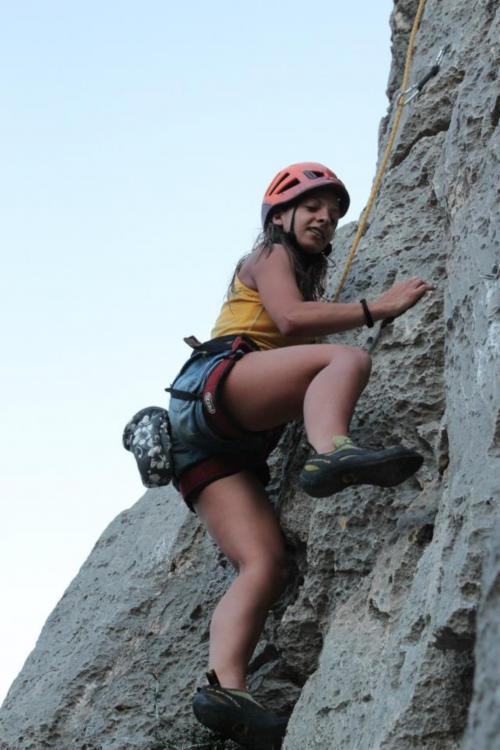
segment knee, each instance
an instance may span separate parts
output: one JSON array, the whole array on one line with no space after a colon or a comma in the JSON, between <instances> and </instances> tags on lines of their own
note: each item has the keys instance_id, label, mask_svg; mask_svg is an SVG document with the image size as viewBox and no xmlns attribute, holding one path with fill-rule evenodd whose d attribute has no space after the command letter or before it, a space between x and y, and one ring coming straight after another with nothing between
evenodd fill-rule
<instances>
[{"instance_id":1,"label":"knee","mask_svg":"<svg viewBox=\"0 0 500 750\"><path fill-rule=\"evenodd\" d=\"M357 348L353 348L354 355L357 368L359 373L363 376L366 381L369 379L371 373L372 365L372 358L370 354L366 351L362 349Z\"/></svg>"},{"instance_id":2,"label":"knee","mask_svg":"<svg viewBox=\"0 0 500 750\"><path fill-rule=\"evenodd\" d=\"M289 576L290 568L288 559L284 552L276 554L266 555L264 559L260 562L262 575L268 580L272 581L276 587L281 588L285 586Z\"/></svg>"},{"instance_id":3,"label":"knee","mask_svg":"<svg viewBox=\"0 0 500 750\"><path fill-rule=\"evenodd\" d=\"M271 586L271 590L274 598L278 598L285 589L290 577L290 566L287 557L284 555L271 559L267 565L267 572Z\"/></svg>"},{"instance_id":4,"label":"knee","mask_svg":"<svg viewBox=\"0 0 500 750\"><path fill-rule=\"evenodd\" d=\"M372 357L364 350L354 346L341 347L343 348L342 354L344 361L354 375L358 375L362 380L367 381L370 376L372 365Z\"/></svg>"},{"instance_id":5,"label":"knee","mask_svg":"<svg viewBox=\"0 0 500 750\"><path fill-rule=\"evenodd\" d=\"M277 595L281 593L285 587L289 579L290 571L290 567L288 559L285 553L278 552L274 553L266 551L248 563L247 569L251 569L260 582L263 587L268 588Z\"/></svg>"},{"instance_id":6,"label":"knee","mask_svg":"<svg viewBox=\"0 0 500 750\"><path fill-rule=\"evenodd\" d=\"M357 347L333 345L331 364L336 365L340 357L342 361L353 373L358 374L367 381L371 373L372 361L371 355L363 349Z\"/></svg>"}]
</instances>

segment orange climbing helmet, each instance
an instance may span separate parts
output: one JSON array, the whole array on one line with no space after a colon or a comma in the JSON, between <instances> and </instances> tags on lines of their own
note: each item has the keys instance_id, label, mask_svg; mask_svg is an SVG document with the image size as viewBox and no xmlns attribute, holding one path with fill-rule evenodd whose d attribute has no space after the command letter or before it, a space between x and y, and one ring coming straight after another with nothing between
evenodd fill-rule
<instances>
[{"instance_id":1,"label":"orange climbing helmet","mask_svg":"<svg viewBox=\"0 0 500 750\"><path fill-rule=\"evenodd\" d=\"M331 187L338 197L341 217L345 215L349 207L350 197L344 185L334 173L322 164L309 162L304 162L291 165L282 170L273 178L264 195L261 214L263 227L265 227L271 212L274 208L284 205L312 190L322 187Z\"/></svg>"}]
</instances>

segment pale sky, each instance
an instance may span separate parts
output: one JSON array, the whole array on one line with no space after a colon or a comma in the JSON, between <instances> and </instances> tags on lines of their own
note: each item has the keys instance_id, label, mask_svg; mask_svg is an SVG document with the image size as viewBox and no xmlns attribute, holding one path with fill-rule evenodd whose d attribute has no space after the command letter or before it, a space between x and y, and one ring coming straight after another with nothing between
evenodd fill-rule
<instances>
[{"instance_id":1,"label":"pale sky","mask_svg":"<svg viewBox=\"0 0 500 750\"><path fill-rule=\"evenodd\" d=\"M360 0L352 4L329 0L306 4L293 0L220 1L191 3L27 0L0 8L0 252L1 400L0 430L0 580L2 604L0 623L0 702L28 656L45 621L107 525L144 493L132 457L120 446L123 427L130 416L142 406L168 403L164 391L189 353L181 338L190 334L207 339L237 260L249 250L259 229L260 204L265 188L279 168L296 161L321 161L334 170L347 185L353 202L345 221L357 220L367 199L376 167L378 125L387 108L385 93L390 63L389 0Z\"/></svg>"}]
</instances>

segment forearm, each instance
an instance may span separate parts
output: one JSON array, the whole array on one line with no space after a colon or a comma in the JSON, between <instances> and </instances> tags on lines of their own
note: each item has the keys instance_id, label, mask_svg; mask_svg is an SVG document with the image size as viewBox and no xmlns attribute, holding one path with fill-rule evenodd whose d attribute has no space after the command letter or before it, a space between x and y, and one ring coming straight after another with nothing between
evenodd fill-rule
<instances>
[{"instance_id":1,"label":"forearm","mask_svg":"<svg viewBox=\"0 0 500 750\"><path fill-rule=\"evenodd\" d=\"M284 313L281 320L277 322L281 331L287 335L327 335L365 326L367 322L362 304L358 302L346 303L322 302L298 302ZM389 317L389 313L385 309L383 304L375 300L367 300L368 308L374 322Z\"/></svg>"}]
</instances>

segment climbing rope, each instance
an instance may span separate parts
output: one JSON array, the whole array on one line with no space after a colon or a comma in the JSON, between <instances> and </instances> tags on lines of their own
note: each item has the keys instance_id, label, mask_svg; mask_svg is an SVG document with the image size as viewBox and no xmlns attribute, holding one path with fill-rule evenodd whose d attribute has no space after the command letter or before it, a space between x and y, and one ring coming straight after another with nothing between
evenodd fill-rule
<instances>
[{"instance_id":1,"label":"climbing rope","mask_svg":"<svg viewBox=\"0 0 500 750\"><path fill-rule=\"evenodd\" d=\"M401 89L398 97L395 116L385 150L373 184L367 204L363 211L344 269L343 273L335 294L333 301L337 302L344 285L361 239L365 231L368 219L379 190L394 144L404 106L414 99L430 79L438 73L442 59L446 51L446 46L440 51L436 60L430 71L415 85L408 87L408 82L412 65L415 39L423 13L426 0L419 0L419 2L409 39Z\"/></svg>"}]
</instances>

